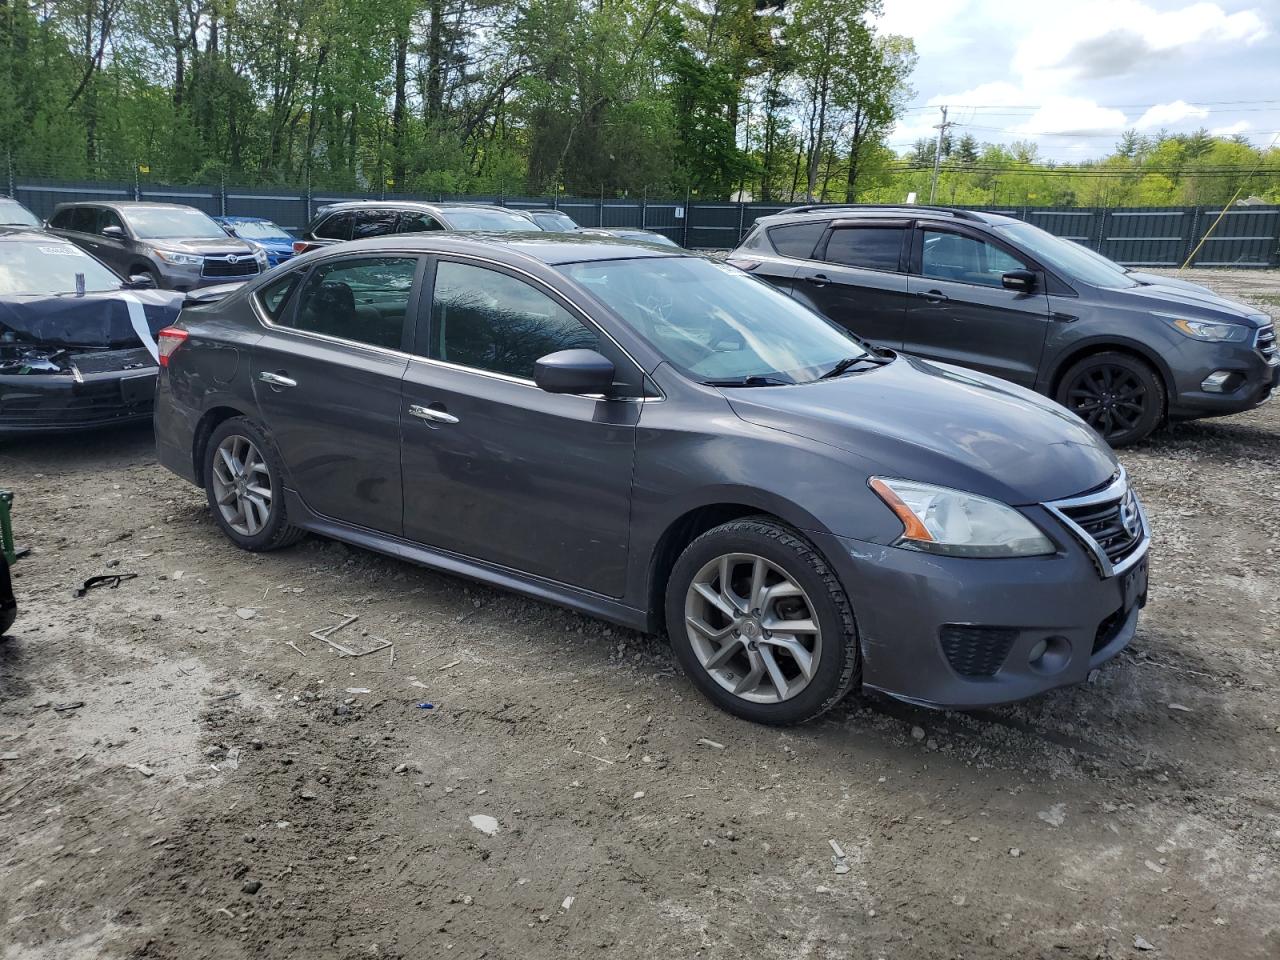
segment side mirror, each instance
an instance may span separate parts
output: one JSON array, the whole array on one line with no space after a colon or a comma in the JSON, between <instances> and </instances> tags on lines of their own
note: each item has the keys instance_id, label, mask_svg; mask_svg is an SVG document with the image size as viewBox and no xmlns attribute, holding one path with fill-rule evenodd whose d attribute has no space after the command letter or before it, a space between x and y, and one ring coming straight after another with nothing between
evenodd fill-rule
<instances>
[{"instance_id":1,"label":"side mirror","mask_svg":"<svg viewBox=\"0 0 1280 960\"><path fill-rule=\"evenodd\" d=\"M101 233L102 236L113 239L125 239L125 233L122 227L115 225L109 225L102 228Z\"/></svg>"},{"instance_id":2,"label":"side mirror","mask_svg":"<svg viewBox=\"0 0 1280 960\"><path fill-rule=\"evenodd\" d=\"M126 281L122 284L122 289L155 289L157 285L154 277L148 273L131 274Z\"/></svg>"},{"instance_id":3,"label":"side mirror","mask_svg":"<svg viewBox=\"0 0 1280 960\"><path fill-rule=\"evenodd\" d=\"M1038 277L1033 271L1025 270L1016 270L1002 274L1002 284L1004 288L1022 293L1030 293L1034 288Z\"/></svg>"},{"instance_id":4,"label":"side mirror","mask_svg":"<svg viewBox=\"0 0 1280 960\"><path fill-rule=\"evenodd\" d=\"M227 235L235 238L239 238L239 235L233 226L222 224L222 228Z\"/></svg>"},{"instance_id":5,"label":"side mirror","mask_svg":"<svg viewBox=\"0 0 1280 960\"><path fill-rule=\"evenodd\" d=\"M612 388L615 371L613 363L596 351L584 349L573 349L555 352L539 358L535 364L534 380L538 387L551 393L583 395L588 394L607 394Z\"/></svg>"}]
</instances>

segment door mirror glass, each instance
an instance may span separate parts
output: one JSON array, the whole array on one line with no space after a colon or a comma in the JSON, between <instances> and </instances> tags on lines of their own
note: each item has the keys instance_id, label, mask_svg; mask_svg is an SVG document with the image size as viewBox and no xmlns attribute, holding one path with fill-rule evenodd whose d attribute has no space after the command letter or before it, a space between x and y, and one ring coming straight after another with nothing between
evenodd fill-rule
<instances>
[{"instance_id":1,"label":"door mirror glass","mask_svg":"<svg viewBox=\"0 0 1280 960\"><path fill-rule=\"evenodd\" d=\"M129 276L127 280L122 286L125 289L154 289L156 286L155 278L149 273L137 273Z\"/></svg>"},{"instance_id":2,"label":"door mirror glass","mask_svg":"<svg viewBox=\"0 0 1280 960\"><path fill-rule=\"evenodd\" d=\"M612 388L615 370L613 363L597 351L585 349L569 349L555 352L541 357L535 362L534 381L539 388L550 393L571 394L608 394Z\"/></svg>"},{"instance_id":3,"label":"door mirror glass","mask_svg":"<svg viewBox=\"0 0 1280 960\"><path fill-rule=\"evenodd\" d=\"M124 239L125 235L123 228L116 225L107 225L101 228L101 235L107 238L116 239Z\"/></svg>"},{"instance_id":4,"label":"door mirror glass","mask_svg":"<svg viewBox=\"0 0 1280 960\"><path fill-rule=\"evenodd\" d=\"M1002 274L1003 288L1023 293L1029 293L1035 286L1037 277L1033 271L1025 270L1015 270Z\"/></svg>"}]
</instances>

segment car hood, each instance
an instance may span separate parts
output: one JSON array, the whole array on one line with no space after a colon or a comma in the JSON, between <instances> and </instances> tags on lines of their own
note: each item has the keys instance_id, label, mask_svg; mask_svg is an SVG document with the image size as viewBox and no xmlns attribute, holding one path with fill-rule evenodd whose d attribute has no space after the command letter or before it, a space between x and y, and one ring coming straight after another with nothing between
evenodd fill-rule
<instances>
[{"instance_id":1,"label":"car hood","mask_svg":"<svg viewBox=\"0 0 1280 960\"><path fill-rule=\"evenodd\" d=\"M144 240L148 245L156 248L196 254L213 255L235 254L252 256L253 248L246 242L235 238L227 237L225 238Z\"/></svg>"},{"instance_id":2,"label":"car hood","mask_svg":"<svg viewBox=\"0 0 1280 960\"><path fill-rule=\"evenodd\" d=\"M130 314L131 303L141 305L146 322L152 336L175 321L183 300L183 294L160 290L94 291L81 296L8 295L0 298L0 349L9 344L15 344L53 349L83 347L109 349L140 346L141 341Z\"/></svg>"},{"instance_id":3,"label":"car hood","mask_svg":"<svg viewBox=\"0 0 1280 960\"><path fill-rule=\"evenodd\" d=\"M1213 319L1241 322L1246 326L1256 327L1270 322L1269 318L1264 319L1262 310L1223 297L1207 289L1181 283L1175 286L1154 282L1163 278L1153 277L1151 283L1112 291L1118 295L1145 302L1135 303L1134 306L1144 306L1151 310L1166 313L1177 313L1180 308L1191 310L1191 318L1196 319L1211 314Z\"/></svg>"},{"instance_id":4,"label":"car hood","mask_svg":"<svg viewBox=\"0 0 1280 960\"><path fill-rule=\"evenodd\" d=\"M1127 276L1141 284L1151 286L1193 291L1199 294L1212 293L1211 289L1203 285L1192 281L1143 272L1130 270L1126 272Z\"/></svg>"},{"instance_id":5,"label":"car hood","mask_svg":"<svg viewBox=\"0 0 1280 960\"><path fill-rule=\"evenodd\" d=\"M1120 467L1107 444L1075 415L1035 393L999 379L952 366L901 355L892 364L826 381L782 387L722 388L733 410L743 420L828 444L866 459L875 473L956 488L1016 505L1054 500L1091 490L1109 481Z\"/></svg>"}]
</instances>

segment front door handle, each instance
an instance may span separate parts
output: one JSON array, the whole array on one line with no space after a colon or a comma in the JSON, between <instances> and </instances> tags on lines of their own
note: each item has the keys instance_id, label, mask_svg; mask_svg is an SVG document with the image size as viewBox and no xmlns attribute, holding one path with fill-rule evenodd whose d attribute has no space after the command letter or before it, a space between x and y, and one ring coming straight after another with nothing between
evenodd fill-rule
<instances>
[{"instance_id":1,"label":"front door handle","mask_svg":"<svg viewBox=\"0 0 1280 960\"><path fill-rule=\"evenodd\" d=\"M264 371L259 374L258 380L276 388L290 388L298 386L296 381L284 375L267 371Z\"/></svg>"},{"instance_id":2,"label":"front door handle","mask_svg":"<svg viewBox=\"0 0 1280 960\"><path fill-rule=\"evenodd\" d=\"M928 302L933 303L940 303L949 301L949 297L937 289L920 292L917 295Z\"/></svg>"},{"instance_id":3,"label":"front door handle","mask_svg":"<svg viewBox=\"0 0 1280 960\"><path fill-rule=\"evenodd\" d=\"M417 405L409 405L409 414L425 421L448 424L458 424L460 419L443 410Z\"/></svg>"},{"instance_id":4,"label":"front door handle","mask_svg":"<svg viewBox=\"0 0 1280 960\"><path fill-rule=\"evenodd\" d=\"M810 275L805 277L806 281L816 287L822 287L830 282L830 278L823 274L819 273L819 274Z\"/></svg>"}]
</instances>

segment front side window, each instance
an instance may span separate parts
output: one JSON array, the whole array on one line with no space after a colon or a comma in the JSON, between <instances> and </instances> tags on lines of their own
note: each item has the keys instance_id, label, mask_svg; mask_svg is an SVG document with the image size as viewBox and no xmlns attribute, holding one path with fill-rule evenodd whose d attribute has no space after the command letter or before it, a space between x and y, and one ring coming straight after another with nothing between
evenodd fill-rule
<instances>
[{"instance_id":1,"label":"front side window","mask_svg":"<svg viewBox=\"0 0 1280 960\"><path fill-rule=\"evenodd\" d=\"M924 229L920 276L937 279L1001 288L1003 274L1011 271L1028 269L1025 263L1000 248L977 238L949 232Z\"/></svg>"},{"instance_id":2,"label":"front side window","mask_svg":"<svg viewBox=\"0 0 1280 960\"><path fill-rule=\"evenodd\" d=\"M329 262L314 269L303 284L296 309L289 317L289 325L300 330L390 349L401 349L404 326L418 262L414 257L363 257Z\"/></svg>"},{"instance_id":3,"label":"front side window","mask_svg":"<svg viewBox=\"0 0 1280 960\"><path fill-rule=\"evenodd\" d=\"M86 234L95 232L99 217L99 208L93 207L78 207L73 210L72 225L69 229Z\"/></svg>"},{"instance_id":4,"label":"front side window","mask_svg":"<svg viewBox=\"0 0 1280 960\"><path fill-rule=\"evenodd\" d=\"M898 271L903 238L907 234L904 226L867 226L839 228L834 230L829 238L824 259L829 262L847 266L885 271Z\"/></svg>"},{"instance_id":5,"label":"front side window","mask_svg":"<svg viewBox=\"0 0 1280 960\"><path fill-rule=\"evenodd\" d=\"M109 209L104 208L99 211L99 216L95 225L94 232L102 235L107 227L116 227L123 230L124 226L118 214L114 211Z\"/></svg>"},{"instance_id":6,"label":"front side window","mask_svg":"<svg viewBox=\"0 0 1280 960\"><path fill-rule=\"evenodd\" d=\"M1058 270L1069 279L1077 279L1105 289L1123 289L1138 286L1137 282L1126 276L1124 267L1072 241L1058 237L1028 223L1020 222L998 226L998 231L1027 250L1045 264Z\"/></svg>"},{"instance_id":7,"label":"front side window","mask_svg":"<svg viewBox=\"0 0 1280 960\"><path fill-rule=\"evenodd\" d=\"M826 228L826 221L813 221L805 223L780 225L768 229L768 237L774 248L778 253L784 256L806 259L811 258L815 248Z\"/></svg>"},{"instance_id":8,"label":"front side window","mask_svg":"<svg viewBox=\"0 0 1280 960\"><path fill-rule=\"evenodd\" d=\"M71 243L51 236L45 241L31 243L20 241L0 242L0 295L50 295L70 293L77 290L77 274L83 275L85 291L116 290L120 288L120 278L102 264Z\"/></svg>"},{"instance_id":9,"label":"front side window","mask_svg":"<svg viewBox=\"0 0 1280 960\"><path fill-rule=\"evenodd\" d=\"M432 328L429 355L433 359L532 381L536 360L550 353L570 349L599 349L599 337L549 296L524 281L490 269L449 261L441 261L437 268L431 315Z\"/></svg>"},{"instance_id":10,"label":"front side window","mask_svg":"<svg viewBox=\"0 0 1280 960\"><path fill-rule=\"evenodd\" d=\"M348 240L351 236L352 224L354 217L350 212L334 214L323 221L313 232L316 238L338 240Z\"/></svg>"},{"instance_id":11,"label":"front side window","mask_svg":"<svg viewBox=\"0 0 1280 960\"><path fill-rule=\"evenodd\" d=\"M399 219L398 232L403 234L429 232L443 230L443 226L436 218L425 212L417 212L407 211L401 213Z\"/></svg>"},{"instance_id":12,"label":"front side window","mask_svg":"<svg viewBox=\"0 0 1280 960\"><path fill-rule=\"evenodd\" d=\"M127 207L125 216L134 235L145 240L182 239L226 239L226 232L210 216L199 210L185 207L158 207Z\"/></svg>"},{"instance_id":13,"label":"front side window","mask_svg":"<svg viewBox=\"0 0 1280 960\"><path fill-rule=\"evenodd\" d=\"M768 385L753 378L790 383L813 381L843 360L871 356L855 337L770 285L735 268L696 257L653 257L568 264L560 268L613 310L629 326L683 374L699 381L742 381L745 386Z\"/></svg>"},{"instance_id":14,"label":"front side window","mask_svg":"<svg viewBox=\"0 0 1280 960\"><path fill-rule=\"evenodd\" d=\"M395 232L398 213L393 210L364 210L356 213L352 236L354 240L388 235Z\"/></svg>"}]
</instances>

